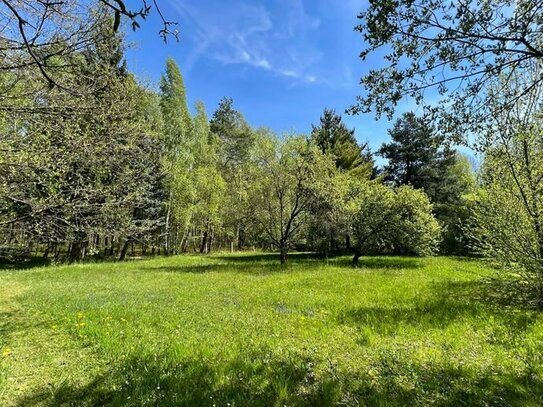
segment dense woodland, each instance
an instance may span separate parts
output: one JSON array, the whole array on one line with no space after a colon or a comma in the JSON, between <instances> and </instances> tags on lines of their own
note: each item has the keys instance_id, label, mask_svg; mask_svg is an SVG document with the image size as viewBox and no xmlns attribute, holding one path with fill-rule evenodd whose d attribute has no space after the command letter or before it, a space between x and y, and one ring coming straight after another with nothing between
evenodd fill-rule
<instances>
[{"instance_id":1,"label":"dense woodland","mask_svg":"<svg viewBox=\"0 0 543 407\"><path fill-rule=\"evenodd\" d=\"M228 96L219 101L210 115L202 102L188 107L183 77L175 61L167 59L159 85L146 87L127 69L123 55L125 47L119 22L125 18L135 29L150 10L130 11L120 2L96 1L89 10L76 3L41 2L38 6L8 1L4 22L15 28L2 38L0 60L0 258L15 262L38 256L53 262L77 262L86 259L187 253L265 249L277 251L283 264L291 250L317 251L327 255L351 253L355 262L364 254L483 254L518 271L543 304L543 208L541 201L543 174L540 101L541 53L537 36L537 4L523 1L513 18L503 13L504 1L493 5L420 2L374 3L360 17L365 22L357 28L367 42L362 58L388 43L392 68L371 71L362 81L368 91L349 112L354 114L371 109L392 116L396 102L406 95L422 102L424 91L432 85L449 98L437 107L426 106L422 114L405 113L395 121L389 131L391 141L371 152L342 121L341 113L323 107L322 117L314 117L311 134L276 134L267 128L253 128ZM483 164L475 171L469 158L454 149L460 142L480 152ZM432 71L449 66L450 79L433 82ZM447 85L461 78L472 81L449 94ZM398 69L402 57L418 61L404 70ZM440 19L423 11L431 6L448 18ZM163 37L169 35L173 23L164 20ZM426 31L437 33L432 39L424 35ZM486 26L485 38L477 31Z\"/></svg>"}]
</instances>

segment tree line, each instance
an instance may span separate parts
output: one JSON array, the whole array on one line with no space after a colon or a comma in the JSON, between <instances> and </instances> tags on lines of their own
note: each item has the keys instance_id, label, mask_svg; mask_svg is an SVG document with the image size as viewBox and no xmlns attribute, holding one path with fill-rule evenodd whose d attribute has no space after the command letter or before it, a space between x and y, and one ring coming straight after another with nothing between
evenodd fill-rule
<instances>
[{"instance_id":1,"label":"tree line","mask_svg":"<svg viewBox=\"0 0 543 407\"><path fill-rule=\"evenodd\" d=\"M444 150L425 121L408 113L390 131L393 141L377 152L390 162L385 169L377 169L367 145L357 143L353 129L348 128L337 113L327 108L309 135L278 135L265 128L252 128L230 98L223 98L210 118L202 102L198 102L191 113L181 72L173 60L168 59L157 92L144 87L125 67L122 36L114 32L104 8L92 24L97 34L79 51L57 56L56 65L69 64L70 93L61 87L50 87L37 66L6 70L0 76L2 90L0 196L1 256L12 260L38 255L56 262L74 262L93 257L114 257L123 260L129 255L173 254L191 252L209 253L214 250L276 249L284 263L290 249L317 250L329 255L342 252L353 253L355 261L362 253L384 253L429 254L437 252L463 252L463 235L455 229L462 217L458 213L463 195L472 187L472 172L455 150ZM444 230L454 244L442 245ZM56 78L62 78L62 70L56 70Z\"/></svg>"}]
</instances>

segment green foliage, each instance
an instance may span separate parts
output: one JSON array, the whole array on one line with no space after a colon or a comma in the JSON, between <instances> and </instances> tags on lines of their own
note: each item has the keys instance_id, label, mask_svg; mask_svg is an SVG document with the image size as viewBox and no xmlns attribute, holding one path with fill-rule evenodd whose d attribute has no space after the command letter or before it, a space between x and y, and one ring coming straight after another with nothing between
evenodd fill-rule
<instances>
[{"instance_id":1,"label":"green foliage","mask_svg":"<svg viewBox=\"0 0 543 407\"><path fill-rule=\"evenodd\" d=\"M543 207L541 200L543 189L541 181L543 180L543 155L542 132L539 119L527 125L513 126L499 135L492 147L487 150L482 171L482 186L475 197L474 216L472 231L476 240L476 245L482 254L515 273L519 281L516 288L522 296L526 296L540 308L543 308L543 225L542 221Z\"/></svg>"},{"instance_id":2,"label":"green foliage","mask_svg":"<svg viewBox=\"0 0 543 407\"><path fill-rule=\"evenodd\" d=\"M274 254L256 254L170 257L136 262L80 265L0 273L0 404L4 406L61 405L95 406L104 405L149 406L218 405L259 406L374 405L401 406L455 405L534 406L543 404L543 316L507 301L507 308L491 295L495 292L483 279L494 273L480 262L463 259L376 257L362 259L358 268L353 268L346 257L324 260L303 254L293 254L286 269L280 266Z\"/></svg>"},{"instance_id":3,"label":"green foliage","mask_svg":"<svg viewBox=\"0 0 543 407\"><path fill-rule=\"evenodd\" d=\"M320 124L317 126L314 125L311 133L311 141L321 150L323 154L329 154L333 156L337 168L347 171L356 171L358 176L362 178L370 178L373 168L373 161L370 154L365 151L368 145L359 145L355 138L353 129L348 129L342 121L341 115L336 114L334 110L325 109L320 119Z\"/></svg>"},{"instance_id":4,"label":"green foliage","mask_svg":"<svg viewBox=\"0 0 543 407\"><path fill-rule=\"evenodd\" d=\"M425 119L417 117L412 113L406 113L396 121L393 128L388 132L393 140L389 143L384 143L378 153L388 160L385 169L385 180L395 185L410 185L415 188L423 190L434 205L434 213L444 228L444 237L441 247L443 253L465 254L469 252L468 247L468 239L463 232L462 226L467 220L468 215L467 204L464 197L473 191L475 184L475 177L468 159L449 147L443 145L443 139L437 136L435 132Z\"/></svg>"},{"instance_id":5,"label":"green foliage","mask_svg":"<svg viewBox=\"0 0 543 407\"><path fill-rule=\"evenodd\" d=\"M182 156L185 151L184 147L190 145L190 135L193 126L192 119L188 110L186 94L184 83L181 73L177 65L173 59L169 58L166 62L166 70L160 81L161 101L161 108L164 124L163 135L165 143L173 159L180 157L180 161L191 160L190 156Z\"/></svg>"},{"instance_id":6,"label":"green foliage","mask_svg":"<svg viewBox=\"0 0 543 407\"><path fill-rule=\"evenodd\" d=\"M231 247L235 247L239 250L243 249L251 235L251 210L248 199L248 191L252 182L251 177L256 136L254 131L248 124L241 113L234 109L232 98L222 98L217 109L213 114L210 123L210 128L217 146L219 167L220 173L226 184L221 211L221 218L225 234L230 242Z\"/></svg>"},{"instance_id":7,"label":"green foliage","mask_svg":"<svg viewBox=\"0 0 543 407\"><path fill-rule=\"evenodd\" d=\"M282 263L286 262L286 256L289 248L305 224L311 208L316 202L319 191L323 190L327 185L328 176L331 172L333 163L329 156L324 155L303 136L278 139L275 135L267 133L260 133L257 142L257 150L255 157L257 164L252 175L253 180L250 193L250 202L253 213L253 219L258 228L268 241L280 250Z\"/></svg>"},{"instance_id":8,"label":"green foliage","mask_svg":"<svg viewBox=\"0 0 543 407\"><path fill-rule=\"evenodd\" d=\"M357 262L359 257L365 252L405 254L430 255L435 253L440 240L441 228L432 213L432 206L428 198L422 191L416 190L408 186L403 186L393 189L375 182L353 182L349 194L352 198L346 203L354 241L355 254L354 261Z\"/></svg>"},{"instance_id":9,"label":"green foliage","mask_svg":"<svg viewBox=\"0 0 543 407\"><path fill-rule=\"evenodd\" d=\"M87 90L89 81L97 91L76 96L58 89L53 89L30 98L26 92L13 94L18 106L4 119L11 130L3 141L7 150L14 152L2 166L5 188L0 196L0 215L11 232L2 235L9 246L17 242L44 242L50 250L69 240L68 258L72 261L80 260L86 252L94 250L94 239L105 234L120 239L142 239L157 226L157 215L162 199L158 186L162 174L159 167L160 151L155 145L158 127L152 97L143 89L122 68L122 41L114 36L106 43L101 43L76 55L71 55L72 70L77 70L81 89ZM16 91L33 89L32 81L20 83Z\"/></svg>"},{"instance_id":10,"label":"green foliage","mask_svg":"<svg viewBox=\"0 0 543 407\"><path fill-rule=\"evenodd\" d=\"M411 97L418 103L424 103L424 97L432 90L437 91L441 97L438 103L431 106L427 104L427 111L432 114L442 132L451 135L458 141L467 142L467 135L487 130L495 115L503 113L521 104L527 92L539 88L543 79L538 74L532 76L526 86L518 87L510 86L508 93L500 92L505 97L499 108L495 106L493 93L487 91L488 85L498 76L504 77L504 85L514 84L516 75L537 72L543 53L540 40L540 34L543 22L538 18L542 10L542 4L536 1L524 0L513 2L509 0L474 0L458 2L446 0L372 0L359 17L362 21L355 29L361 33L365 46L361 54L362 59L374 54L384 63L380 66L372 67L361 80L366 92L357 98L357 103L350 110L355 113L375 111L377 115L387 114L391 118L399 101L406 97Z\"/></svg>"}]
</instances>

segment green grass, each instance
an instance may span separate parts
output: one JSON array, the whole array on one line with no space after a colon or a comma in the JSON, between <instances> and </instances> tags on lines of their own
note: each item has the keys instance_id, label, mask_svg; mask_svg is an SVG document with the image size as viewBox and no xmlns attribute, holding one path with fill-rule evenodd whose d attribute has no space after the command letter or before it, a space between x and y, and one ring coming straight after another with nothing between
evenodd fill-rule
<instances>
[{"instance_id":1,"label":"green grass","mask_svg":"<svg viewBox=\"0 0 543 407\"><path fill-rule=\"evenodd\" d=\"M109 263L0 271L0 406L68 405L239 406L344 405L393 406L418 405L543 406L543 315L521 307L503 297L495 298L483 278L493 272L475 260L444 258L403 258L383 257L362 259L359 268L352 268L347 257L328 261L305 255L292 255L288 267L280 268L275 256L245 254L162 258L124 263Z\"/></svg>"}]
</instances>

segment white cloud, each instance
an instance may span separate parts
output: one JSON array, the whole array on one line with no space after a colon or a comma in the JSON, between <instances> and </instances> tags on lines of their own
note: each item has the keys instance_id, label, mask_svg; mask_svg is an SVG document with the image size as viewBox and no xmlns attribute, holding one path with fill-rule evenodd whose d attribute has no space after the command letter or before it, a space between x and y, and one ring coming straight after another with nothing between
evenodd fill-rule
<instances>
[{"instance_id":1,"label":"white cloud","mask_svg":"<svg viewBox=\"0 0 543 407\"><path fill-rule=\"evenodd\" d=\"M311 16L306 12L302 0L277 0L272 10L261 4L247 3L241 1L225 2L217 1L201 6L190 5L188 1L170 0L171 5L178 11L182 18L181 24L190 24L190 37L195 46L186 63L185 71L189 70L203 57L211 58L225 64L238 64L268 71L273 74L300 82L311 83L318 82L317 74L313 70L314 65L321 57L321 53L313 46L308 38L313 30L319 28L320 20Z\"/></svg>"}]
</instances>

